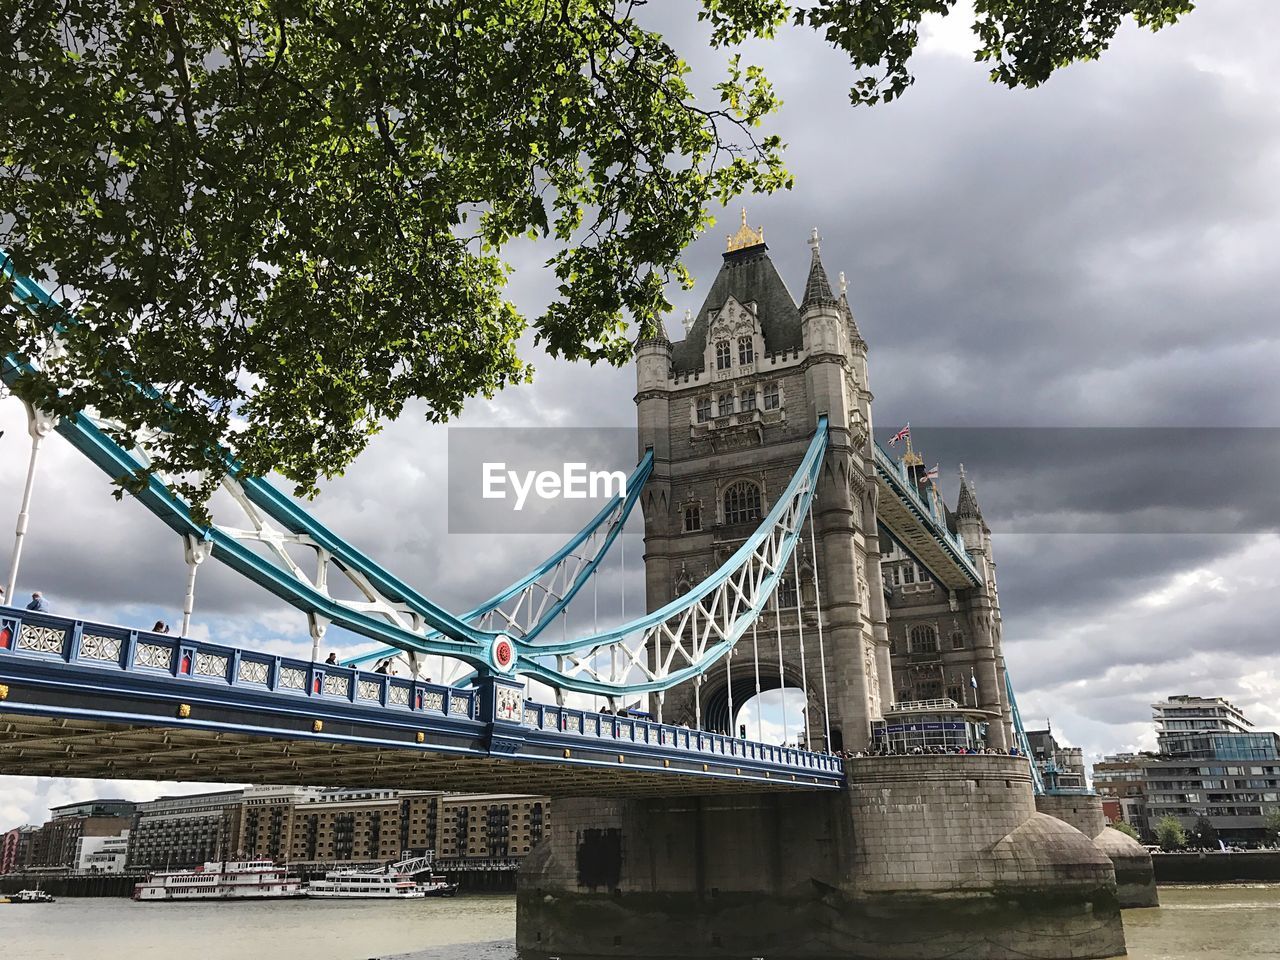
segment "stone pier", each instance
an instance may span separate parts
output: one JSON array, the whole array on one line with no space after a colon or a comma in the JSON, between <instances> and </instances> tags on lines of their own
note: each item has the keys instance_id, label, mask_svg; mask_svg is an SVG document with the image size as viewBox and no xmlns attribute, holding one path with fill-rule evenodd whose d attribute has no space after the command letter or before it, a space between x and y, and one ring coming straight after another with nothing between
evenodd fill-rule
<instances>
[{"instance_id":1,"label":"stone pier","mask_svg":"<svg viewBox=\"0 0 1280 960\"><path fill-rule=\"evenodd\" d=\"M1036 812L1026 760L1002 756L870 757L849 762L849 789L839 794L773 794L742 797L634 800L558 799L554 834L528 857L518 879L517 944L524 960L624 958L815 960L1070 960L1123 956L1125 948L1112 863L1088 838L1062 820Z\"/></svg>"},{"instance_id":2,"label":"stone pier","mask_svg":"<svg viewBox=\"0 0 1280 960\"><path fill-rule=\"evenodd\" d=\"M1101 798L1092 794L1057 794L1036 797L1036 806L1040 812L1060 819L1093 839L1095 845L1111 859L1116 875L1118 897L1122 908L1150 907L1159 906L1159 902L1152 860L1146 848L1129 836L1107 826L1101 803Z\"/></svg>"}]
</instances>

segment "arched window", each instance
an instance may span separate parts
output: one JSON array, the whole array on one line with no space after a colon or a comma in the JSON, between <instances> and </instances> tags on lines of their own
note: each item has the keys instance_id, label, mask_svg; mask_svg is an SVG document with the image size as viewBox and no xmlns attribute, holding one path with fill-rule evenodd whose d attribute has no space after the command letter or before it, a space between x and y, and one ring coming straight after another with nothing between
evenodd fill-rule
<instances>
[{"instance_id":1,"label":"arched window","mask_svg":"<svg viewBox=\"0 0 1280 960\"><path fill-rule=\"evenodd\" d=\"M724 495L723 503L724 509L724 520L726 524L736 524L757 521L762 517L760 490L756 485L748 481L738 481L729 486Z\"/></svg>"},{"instance_id":2,"label":"arched window","mask_svg":"<svg viewBox=\"0 0 1280 960\"><path fill-rule=\"evenodd\" d=\"M754 363L754 344L752 338L748 336L738 337L739 364L745 366Z\"/></svg>"},{"instance_id":3,"label":"arched window","mask_svg":"<svg viewBox=\"0 0 1280 960\"><path fill-rule=\"evenodd\" d=\"M730 342L726 340L722 340L717 342L715 346L716 356L716 370L726 370L731 368L731 349Z\"/></svg>"},{"instance_id":4,"label":"arched window","mask_svg":"<svg viewBox=\"0 0 1280 960\"><path fill-rule=\"evenodd\" d=\"M938 652L938 640L936 632L932 626L926 625L918 625L911 628L910 635L910 650L911 654Z\"/></svg>"}]
</instances>

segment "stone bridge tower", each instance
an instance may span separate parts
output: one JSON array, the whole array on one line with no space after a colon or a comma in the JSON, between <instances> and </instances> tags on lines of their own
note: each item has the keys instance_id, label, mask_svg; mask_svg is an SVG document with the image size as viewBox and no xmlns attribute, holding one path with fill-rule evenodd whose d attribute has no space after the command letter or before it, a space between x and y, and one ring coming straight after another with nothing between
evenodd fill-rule
<instances>
[{"instance_id":1,"label":"stone bridge tower","mask_svg":"<svg viewBox=\"0 0 1280 960\"><path fill-rule=\"evenodd\" d=\"M799 584L792 565L777 593L781 611L772 608L756 625L761 690L808 687L806 745L826 748L821 677L825 666L833 747L862 748L870 737L870 726L893 695L875 506L874 466L870 459L871 399L867 376L867 346L856 326L842 283L834 293L820 256L817 230L811 239L811 264L799 305L774 267L762 231L749 228L744 215L741 228L729 241L722 265L697 316L686 318L686 339L674 345L664 338L642 341L637 348L637 406L641 449L654 448L655 468L641 500L645 518L647 609L657 609L708 576L749 537L786 487L803 456L820 416L829 418L830 439L813 511L826 664L819 661L814 585L815 561L807 529L798 555ZM730 699L736 710L758 691L750 640L741 642L730 662L693 684L654 698L653 710L669 722L699 722L704 729L731 732ZM782 653L779 667L779 617Z\"/></svg>"}]
</instances>

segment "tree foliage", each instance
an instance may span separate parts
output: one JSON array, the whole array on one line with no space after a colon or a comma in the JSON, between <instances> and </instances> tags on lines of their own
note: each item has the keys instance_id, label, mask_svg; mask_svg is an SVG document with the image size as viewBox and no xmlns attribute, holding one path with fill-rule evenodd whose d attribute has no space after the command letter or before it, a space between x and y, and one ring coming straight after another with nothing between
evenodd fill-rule
<instances>
[{"instance_id":1,"label":"tree foliage","mask_svg":"<svg viewBox=\"0 0 1280 960\"><path fill-rule=\"evenodd\" d=\"M694 9L728 59L711 103L694 97L686 61L646 20L645 3L583 0L0 0L0 241L20 271L54 287L79 320L62 332L57 357L47 351L52 317L5 305L0 348L40 361L42 372L19 387L24 399L58 414L92 406L111 422L118 440L152 433L156 467L189 478L180 489L198 502L215 484L228 451L255 473L280 472L305 493L349 463L380 425L420 397L431 420L453 417L471 395L489 395L532 374L516 343L528 327L553 356L622 363L636 337L657 331L668 280L689 281L679 264L682 250L713 221L709 210L741 194L789 187L780 140L763 125L780 104L765 75L738 57L736 45L789 29L816 29L852 59L854 103L893 99L905 89L923 14L950 12L955 0L818 0L794 9L780 0L703 0ZM981 0L975 5L977 53L1000 83L1033 86L1062 65L1100 54L1125 18L1159 28L1192 7L1179 0ZM540 316L523 317L505 294L511 244L524 237L542 240L558 283L555 299Z\"/></svg>"},{"instance_id":2,"label":"tree foliage","mask_svg":"<svg viewBox=\"0 0 1280 960\"><path fill-rule=\"evenodd\" d=\"M1198 816L1192 827L1192 834L1198 847L1208 849L1217 849L1219 845L1219 835L1215 826L1210 818L1202 814Z\"/></svg>"},{"instance_id":3,"label":"tree foliage","mask_svg":"<svg viewBox=\"0 0 1280 960\"><path fill-rule=\"evenodd\" d=\"M1138 832L1132 825L1125 821L1113 821L1108 824L1109 827L1118 831L1135 840L1141 840Z\"/></svg>"},{"instance_id":4,"label":"tree foliage","mask_svg":"<svg viewBox=\"0 0 1280 960\"><path fill-rule=\"evenodd\" d=\"M1179 820L1172 816L1165 816L1156 825L1156 839L1163 851L1176 851L1184 848L1187 843L1187 835Z\"/></svg>"}]
</instances>

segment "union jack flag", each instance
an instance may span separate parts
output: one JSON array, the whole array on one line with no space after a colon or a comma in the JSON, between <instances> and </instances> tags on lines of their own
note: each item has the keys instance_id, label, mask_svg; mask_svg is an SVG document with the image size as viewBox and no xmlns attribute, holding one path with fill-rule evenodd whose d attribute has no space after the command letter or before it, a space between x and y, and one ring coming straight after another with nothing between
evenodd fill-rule
<instances>
[{"instance_id":1,"label":"union jack flag","mask_svg":"<svg viewBox=\"0 0 1280 960\"><path fill-rule=\"evenodd\" d=\"M910 439L910 427L909 422L892 437L888 441L889 445L893 446L902 441Z\"/></svg>"},{"instance_id":2,"label":"union jack flag","mask_svg":"<svg viewBox=\"0 0 1280 960\"><path fill-rule=\"evenodd\" d=\"M920 474L918 482L922 484L933 480L937 480L939 476L939 465L935 463L934 467Z\"/></svg>"}]
</instances>

